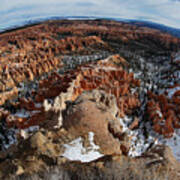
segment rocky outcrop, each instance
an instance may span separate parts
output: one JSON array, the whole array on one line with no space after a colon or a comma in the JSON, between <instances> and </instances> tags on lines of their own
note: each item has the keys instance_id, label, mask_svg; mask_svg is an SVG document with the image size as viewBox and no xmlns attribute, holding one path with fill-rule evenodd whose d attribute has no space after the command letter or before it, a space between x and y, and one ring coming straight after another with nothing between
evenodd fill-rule
<instances>
[{"instance_id":1,"label":"rocky outcrop","mask_svg":"<svg viewBox=\"0 0 180 180\"><path fill-rule=\"evenodd\" d=\"M121 153L121 148L120 150L121 145L120 141L123 142L123 137L125 140L122 129L121 124L115 117L118 111L116 100L114 96L105 94L103 91L96 91L96 90L91 93L85 93L80 96L74 103L74 105L69 106L65 113L63 120L62 126L67 130L69 134L73 134L77 137L86 135L89 132L93 132L95 137L96 144L100 146L100 149L103 154L111 154L115 153L116 154ZM117 128L116 134L119 134L119 137L113 137ZM127 149L129 147L124 147ZM128 144L128 142L125 143Z\"/></svg>"},{"instance_id":2,"label":"rocky outcrop","mask_svg":"<svg viewBox=\"0 0 180 180\"><path fill-rule=\"evenodd\" d=\"M19 83L29 80L30 81L43 74L59 68L63 66L62 57L63 55L72 54L91 54L95 52L107 51L110 52L117 52L116 44L120 44L125 51L127 46L131 49L143 49L144 53L154 53L165 49L168 51L177 50L180 44L179 39L167 34L154 29L144 27L140 27L126 23L120 23L112 21L105 21L100 21L60 21L48 22L12 32L6 33L0 35L0 60L1 64L0 71L0 92L7 92L6 94L2 94L3 98L2 101L0 98L0 105L3 105L6 100L10 99L10 97L6 96L9 90L18 86Z\"/></svg>"},{"instance_id":3,"label":"rocky outcrop","mask_svg":"<svg viewBox=\"0 0 180 180\"><path fill-rule=\"evenodd\" d=\"M1 68L0 75L0 91L2 95L2 98L0 98L0 105L4 104L6 100L13 99L8 95L9 89L16 88L20 85L19 84L25 81L33 81L38 77L45 73L51 72L52 70L56 70L63 67L62 56L63 55L71 53L80 53L81 51L88 55L89 49L86 53L86 47L94 49L94 48L103 47L104 49L108 49L108 45L104 42L100 38L95 36L83 37L69 37L59 40L53 38L51 32L47 33L42 36L42 33L36 34L35 31L36 28L29 31L31 32L25 31L22 36L21 33L5 35L1 35L1 39L0 42L1 46L5 46L7 48L1 48L0 53ZM12 89L12 94L16 96L15 92L14 94Z\"/></svg>"},{"instance_id":4,"label":"rocky outcrop","mask_svg":"<svg viewBox=\"0 0 180 180\"><path fill-rule=\"evenodd\" d=\"M172 156L172 152L168 147L160 146L156 146L140 157L134 158L130 158L123 155L110 155L102 157L94 161L86 163L77 162L79 161L69 162L66 158L60 157L63 151L63 147L59 145L62 143L59 139L58 134L64 134L64 138L66 134L61 131L61 133L55 132L48 133L45 131L34 134L31 138L27 140L18 147L18 150L16 149L13 154L5 154L10 157L0 163L0 178L5 179L53 179L51 178L60 179L96 179L128 179L126 180L135 179L145 179L149 180L154 179L162 180L167 179L172 179L179 180L179 171L180 171L178 162Z\"/></svg>"},{"instance_id":5,"label":"rocky outcrop","mask_svg":"<svg viewBox=\"0 0 180 180\"><path fill-rule=\"evenodd\" d=\"M0 93L0 97L1 105L5 103L7 100L17 97L18 93L18 89L15 87L14 86L11 90L3 92Z\"/></svg>"},{"instance_id":6,"label":"rocky outcrop","mask_svg":"<svg viewBox=\"0 0 180 180\"><path fill-rule=\"evenodd\" d=\"M163 79L159 80L164 82L163 85L164 83L163 91L160 91L162 92L157 94L150 92L148 92L149 102L148 100L147 107L147 114L149 115L149 119L153 124L153 126L154 130L160 134L164 135L166 137L170 138L174 135L175 129L180 128L180 95L179 72L178 61L179 57L179 53L175 53L175 54L171 56L171 62L170 60L171 67L168 68L168 64L166 65L167 67L165 70L166 75L163 75ZM169 80L170 82L168 86L168 84Z\"/></svg>"},{"instance_id":7,"label":"rocky outcrop","mask_svg":"<svg viewBox=\"0 0 180 180\"><path fill-rule=\"evenodd\" d=\"M38 125L46 119L46 108L48 112L49 111L62 112L66 107L65 101L74 101L80 95L85 91L90 91L96 89L105 91L106 93L114 95L117 101L118 111L114 115L118 116L122 118L127 114L131 114L134 109L138 108L140 104L137 93L131 93L131 89L135 88L140 86L140 81L134 78L133 73L127 73L124 69L123 71L123 67L127 66L127 62L119 56L115 55L110 57L104 61L99 61L96 63L91 63L88 65L79 67L75 70L67 71L64 75L60 75L54 72L47 78L39 81L38 88L37 92L32 92L30 99L20 98L19 101L12 105L17 112L13 115L9 115L6 119L7 123L9 127L15 126L19 128L26 128L33 125ZM46 99L54 99L54 105L49 107ZM115 107L110 107L111 104L108 105L110 109ZM45 99L45 106L43 106ZM102 101L104 101L103 98L102 96Z\"/></svg>"},{"instance_id":8,"label":"rocky outcrop","mask_svg":"<svg viewBox=\"0 0 180 180\"><path fill-rule=\"evenodd\" d=\"M175 92L171 99L162 94L163 95L156 95L152 93L149 92L149 101L147 104L147 110L149 117L149 118L153 123L153 127L155 131L169 138L173 136L174 130L176 128L180 128L180 108L179 110L180 104L179 91L178 91L176 92Z\"/></svg>"}]
</instances>

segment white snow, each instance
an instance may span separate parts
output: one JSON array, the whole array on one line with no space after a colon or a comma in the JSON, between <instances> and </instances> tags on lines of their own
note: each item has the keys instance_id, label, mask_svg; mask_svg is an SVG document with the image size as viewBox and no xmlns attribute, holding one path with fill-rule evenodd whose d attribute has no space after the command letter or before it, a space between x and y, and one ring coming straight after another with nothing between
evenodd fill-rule
<instances>
[{"instance_id":1,"label":"white snow","mask_svg":"<svg viewBox=\"0 0 180 180\"><path fill-rule=\"evenodd\" d=\"M149 145L155 141L155 138L150 135L149 135L147 139L143 134L143 128L142 130L140 126L137 130L133 130L133 131L128 128L128 125L134 120L130 117L126 116L123 118L118 118L122 126L122 131L127 133L131 140L131 144L130 149L128 155L132 157L136 157L139 156L146 151L146 150L149 146Z\"/></svg>"},{"instance_id":2,"label":"white snow","mask_svg":"<svg viewBox=\"0 0 180 180\"><path fill-rule=\"evenodd\" d=\"M4 148L7 149L12 145L17 143L17 139L15 135L15 137L11 135L13 134L17 131L13 128L11 128L7 131L10 133L7 133L8 139L8 143L6 143L4 144Z\"/></svg>"},{"instance_id":3,"label":"white snow","mask_svg":"<svg viewBox=\"0 0 180 180\"><path fill-rule=\"evenodd\" d=\"M172 150L173 154L178 161L180 161L180 129L176 129L174 134L172 138L168 139L166 137L166 139L161 135L160 135L153 131L150 125L146 124L147 129L149 129L149 133L148 138L146 138L143 134L141 129L134 131L129 131L129 135L132 137L131 141L131 145L129 153L129 156L134 157L140 156L143 152L144 153L151 144L155 145L158 144L163 144L169 146ZM149 125L149 128L148 127Z\"/></svg>"},{"instance_id":4,"label":"white snow","mask_svg":"<svg viewBox=\"0 0 180 180\"><path fill-rule=\"evenodd\" d=\"M33 133L39 130L39 126L31 126L31 127L24 129L19 130L20 132L21 138L22 136L25 140L26 139Z\"/></svg>"},{"instance_id":5,"label":"white snow","mask_svg":"<svg viewBox=\"0 0 180 180\"><path fill-rule=\"evenodd\" d=\"M20 118L26 118L30 117L30 116L40 112L40 111L35 110L33 111L26 111L25 109L21 109L19 110L13 115Z\"/></svg>"},{"instance_id":6,"label":"white snow","mask_svg":"<svg viewBox=\"0 0 180 180\"><path fill-rule=\"evenodd\" d=\"M145 152L150 145L150 144L155 142L155 138L150 135L149 135L147 139L143 134L142 130L140 128L139 130L131 131L129 133L132 138L131 141L131 145L128 155L132 157L136 157L141 155L141 154Z\"/></svg>"},{"instance_id":7,"label":"white snow","mask_svg":"<svg viewBox=\"0 0 180 180\"><path fill-rule=\"evenodd\" d=\"M98 151L99 147L100 146L95 145L94 142L94 134L93 132L89 132L89 139L90 147L87 148L83 147L83 141L82 137L80 137L74 140L70 143L68 144L64 144L65 150L65 151L62 156L65 157L70 160L73 161L90 162L99 158L105 155L102 154Z\"/></svg>"},{"instance_id":8,"label":"white snow","mask_svg":"<svg viewBox=\"0 0 180 180\"><path fill-rule=\"evenodd\" d=\"M28 118L30 115L30 113L24 109L20 109L22 110L18 110L14 115L14 116L22 118Z\"/></svg>"},{"instance_id":9,"label":"white snow","mask_svg":"<svg viewBox=\"0 0 180 180\"><path fill-rule=\"evenodd\" d=\"M137 92L138 88L131 88L130 90L132 95L133 94L136 92Z\"/></svg>"},{"instance_id":10,"label":"white snow","mask_svg":"<svg viewBox=\"0 0 180 180\"><path fill-rule=\"evenodd\" d=\"M180 61L180 52L176 54L174 59L172 60L175 62Z\"/></svg>"},{"instance_id":11,"label":"white snow","mask_svg":"<svg viewBox=\"0 0 180 180\"><path fill-rule=\"evenodd\" d=\"M164 140L164 142L161 142L167 145L171 148L174 155L177 160L180 161L180 129L176 129L174 134L172 138Z\"/></svg>"},{"instance_id":12,"label":"white snow","mask_svg":"<svg viewBox=\"0 0 180 180\"><path fill-rule=\"evenodd\" d=\"M172 97L176 91L180 90L180 86L173 88L167 90L168 93L168 97L171 98L172 98Z\"/></svg>"},{"instance_id":13,"label":"white snow","mask_svg":"<svg viewBox=\"0 0 180 180\"><path fill-rule=\"evenodd\" d=\"M41 108L42 107L42 103L35 103L35 107L37 108Z\"/></svg>"},{"instance_id":14,"label":"white snow","mask_svg":"<svg viewBox=\"0 0 180 180\"><path fill-rule=\"evenodd\" d=\"M129 130L128 125L131 121L132 123L132 118L128 117L129 116L124 116L124 118L118 118L119 121L122 126L123 130L122 128L122 132L124 132Z\"/></svg>"},{"instance_id":15,"label":"white snow","mask_svg":"<svg viewBox=\"0 0 180 180\"><path fill-rule=\"evenodd\" d=\"M52 106L49 102L48 104L48 100L46 98L43 103L43 107L45 108L45 111L49 111L52 107Z\"/></svg>"},{"instance_id":16,"label":"white snow","mask_svg":"<svg viewBox=\"0 0 180 180\"><path fill-rule=\"evenodd\" d=\"M161 112L157 110L156 112L161 119L163 116Z\"/></svg>"},{"instance_id":17,"label":"white snow","mask_svg":"<svg viewBox=\"0 0 180 180\"><path fill-rule=\"evenodd\" d=\"M134 72L134 78L136 78L136 79L140 77L142 74L142 72L138 71L140 72Z\"/></svg>"}]
</instances>

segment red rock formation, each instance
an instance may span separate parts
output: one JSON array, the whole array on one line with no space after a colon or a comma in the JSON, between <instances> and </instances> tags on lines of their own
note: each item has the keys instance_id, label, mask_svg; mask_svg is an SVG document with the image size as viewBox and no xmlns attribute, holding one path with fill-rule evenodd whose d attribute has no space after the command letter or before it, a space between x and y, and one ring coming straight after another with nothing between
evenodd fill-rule
<instances>
[{"instance_id":1,"label":"red rock formation","mask_svg":"<svg viewBox=\"0 0 180 180\"><path fill-rule=\"evenodd\" d=\"M51 71L55 69L63 66L60 55L62 56L66 54L91 54L92 52L107 51L113 51L107 42L123 42L127 43L132 41L137 41L142 43L146 43L150 41L160 45L159 46L169 50L179 47L180 40L168 34L160 32L160 31L144 27L111 21L105 21L57 21L44 23L16 31L5 33L0 35L0 64L1 62L0 71L0 92L5 92L12 88L17 87L17 84L26 80L32 81L36 77L41 75L42 73ZM124 66L125 61L121 58L121 60L117 60L118 58L115 59ZM4 104L4 100L0 100L0 105ZM8 97L4 97L3 99L8 99ZM106 42L102 40L103 38Z\"/></svg>"},{"instance_id":2,"label":"red rock formation","mask_svg":"<svg viewBox=\"0 0 180 180\"><path fill-rule=\"evenodd\" d=\"M52 99L62 93L71 93L70 96L71 98L69 100L73 101L77 99L84 91L90 91L95 89L100 90L104 90L107 94L112 94L116 97L119 110L119 116L123 118L125 114L131 114L134 109L140 106L140 104L137 93L131 95L131 88L140 86L140 81L134 78L133 73L128 73L124 71L121 65L116 65L117 62L127 65L127 63L119 56L116 55L111 57L104 61L103 60L96 63L91 63L87 65L78 67L77 69L71 71L67 71L64 75L60 75L54 72L47 79L39 80L39 88L37 92L33 92L31 98L34 98L36 100L21 98L19 102L18 108L24 109L30 113L30 117L22 119L15 116L13 122L12 119L14 118L7 118L8 125L12 126L13 124L19 128L24 128L29 126L43 121L43 117L45 121L44 109L42 104L45 99ZM41 105L36 106L37 102ZM69 88L73 90L69 92ZM17 109L17 103L16 106Z\"/></svg>"},{"instance_id":3,"label":"red rock formation","mask_svg":"<svg viewBox=\"0 0 180 180\"><path fill-rule=\"evenodd\" d=\"M18 94L18 89L15 87L11 89L11 90L3 92L0 93L0 105L4 104L6 101L7 100L12 99L12 98L17 96Z\"/></svg>"},{"instance_id":4,"label":"red rock formation","mask_svg":"<svg viewBox=\"0 0 180 180\"><path fill-rule=\"evenodd\" d=\"M45 72L49 72L55 69L62 67L63 65L60 55L61 54L71 53L75 51L77 53L80 51L85 50L86 47L96 46L98 45L107 46L100 38L95 36L83 37L70 37L63 39L59 40L53 39L51 29L49 26L50 31L45 33L41 32L40 25L35 28L30 28L30 31L28 30L14 32L7 34L2 34L0 40L0 53L1 51L0 58L1 67L0 76L0 91L4 92L11 88L15 87L21 82L28 80L32 81L36 77L40 75ZM0 99L0 105L4 104L5 101ZM2 98L8 100L9 96ZM6 94L2 95L5 96Z\"/></svg>"},{"instance_id":5,"label":"red rock formation","mask_svg":"<svg viewBox=\"0 0 180 180\"><path fill-rule=\"evenodd\" d=\"M180 40L170 35L154 29L132 25L126 23L122 23L110 21L55 21L41 24L12 32L5 33L0 35L0 105L2 105L8 100L12 98L17 97L18 93L17 85L21 82L28 80L33 81L36 77L40 76L44 73L50 72L64 66L62 59L63 55L86 54L90 54L103 51L114 52L109 42L122 43L122 45L128 45L128 43L135 42L146 44L151 42L160 48L170 51L179 47ZM131 94L131 88L140 86L140 81L134 78L133 73L128 73L124 70L128 63L122 57L115 55L108 60L81 66L75 70L67 72L63 75L55 73L51 74L48 78L40 81L37 92L32 92L30 99L22 99L17 103L12 105L17 109L24 109L30 112L30 117L20 120L15 116L13 121L7 116L8 125L15 125L21 128L27 127L34 122L38 124L38 118L43 121L44 111L42 104L45 99L53 99L61 93L67 93L69 88L73 88L71 99L73 101L85 91L96 89L103 90L107 93L114 94L117 100L119 111L118 115L122 117L126 114L131 114L133 109L137 108L140 104L137 93ZM147 111L156 131L167 136L171 136L173 132L173 128L180 126L179 114L180 110L180 103L179 92L177 91L170 100L163 95L157 96L149 93L150 100L147 107ZM37 111L41 113L41 117L35 113L32 111Z\"/></svg>"},{"instance_id":6,"label":"red rock formation","mask_svg":"<svg viewBox=\"0 0 180 180\"><path fill-rule=\"evenodd\" d=\"M149 119L152 121L154 130L160 134L161 134L168 138L172 137L175 128L180 128L180 102L179 91L178 91L176 92L175 92L172 98L168 98L168 97L162 94L160 95L156 95L151 92L149 92L149 100L147 104L147 112L149 116Z\"/></svg>"}]
</instances>

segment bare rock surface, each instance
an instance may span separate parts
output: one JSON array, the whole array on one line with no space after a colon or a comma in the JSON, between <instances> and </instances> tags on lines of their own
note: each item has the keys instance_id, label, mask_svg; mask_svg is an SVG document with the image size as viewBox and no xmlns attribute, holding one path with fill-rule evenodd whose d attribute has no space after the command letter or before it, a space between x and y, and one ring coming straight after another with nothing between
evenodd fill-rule
<instances>
[{"instance_id":1,"label":"bare rock surface","mask_svg":"<svg viewBox=\"0 0 180 180\"><path fill-rule=\"evenodd\" d=\"M7 159L4 163L1 163L1 178L8 179L64 179L68 180L73 179L108 179L106 180L115 179L119 180L128 179L126 180L135 179L145 179L149 180L156 179L160 180L169 179L173 179L178 180L180 175L179 172L180 172L179 165L176 160L172 156L171 151L168 147L162 146L157 146L142 156L137 158L130 158L126 156L122 155L111 155L102 157L95 161L87 163L81 163L76 161L70 162L63 158L58 157L54 158L48 155L44 155L41 147L38 155L32 155L32 151L30 154L23 155L24 159L11 161ZM23 147L30 148L27 144Z\"/></svg>"},{"instance_id":2,"label":"bare rock surface","mask_svg":"<svg viewBox=\"0 0 180 180\"><path fill-rule=\"evenodd\" d=\"M91 93L85 93L80 96L74 103L75 105L70 106L67 110L64 118L63 119L63 125L62 125L71 135L71 133L75 135L76 136L82 136L88 133L89 132L93 132L95 136L95 141L97 145L99 145L103 154L114 154L121 153L120 146L120 142L119 144L118 139L114 138L110 131L109 130L110 123L114 121L116 122L116 126L119 127L119 132L120 136L122 134L120 122L114 117L117 112L117 108L116 101L115 97L109 95L109 96L102 91L99 91L101 92L95 90Z\"/></svg>"},{"instance_id":3,"label":"bare rock surface","mask_svg":"<svg viewBox=\"0 0 180 180\"><path fill-rule=\"evenodd\" d=\"M128 179L126 180L135 179L172 179L178 180L180 176L179 162L174 157L169 147L157 145L151 148L141 156L133 158L127 156L125 149L130 139L123 134L121 125L114 116L114 114L118 113L109 107L117 106L115 98L113 95L108 95L102 91L95 90L91 92L86 92L76 99L76 101L68 105L63 118L62 128L54 130L45 129L41 129L26 140L21 140L17 146L13 146L6 152L0 156L1 161L0 166L0 177L3 179L84 179ZM88 156L89 152L92 159L88 160ZM77 153L79 147L81 155ZM70 150L70 154L66 152ZM118 134L120 136L114 136Z\"/></svg>"}]
</instances>

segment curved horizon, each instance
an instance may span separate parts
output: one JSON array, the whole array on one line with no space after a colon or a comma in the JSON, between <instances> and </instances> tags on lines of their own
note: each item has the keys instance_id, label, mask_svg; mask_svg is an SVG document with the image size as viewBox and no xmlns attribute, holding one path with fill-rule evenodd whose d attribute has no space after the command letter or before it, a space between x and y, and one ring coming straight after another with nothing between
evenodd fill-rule
<instances>
[{"instance_id":1,"label":"curved horizon","mask_svg":"<svg viewBox=\"0 0 180 180\"><path fill-rule=\"evenodd\" d=\"M0 0L1 4L0 11L0 31L22 26L29 22L41 20L45 20L50 19L54 17L62 18L69 17L83 17L106 18L110 18L126 20L135 20L152 22L175 28L180 29L180 17L179 13L180 5L180 0L158 0L160 1L152 0L146 0L145 2L142 0L138 0L135 2L132 0L125 0L127 1L119 0L110 0L112 1L104 0L86 0L85 2L82 0L66 0L65 2L56 0L32 0L28 2L27 1L19 0L10 1L8 0Z\"/></svg>"}]
</instances>

